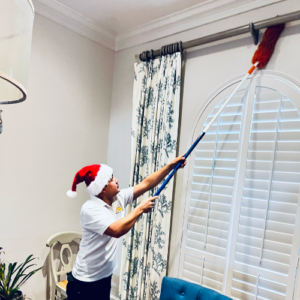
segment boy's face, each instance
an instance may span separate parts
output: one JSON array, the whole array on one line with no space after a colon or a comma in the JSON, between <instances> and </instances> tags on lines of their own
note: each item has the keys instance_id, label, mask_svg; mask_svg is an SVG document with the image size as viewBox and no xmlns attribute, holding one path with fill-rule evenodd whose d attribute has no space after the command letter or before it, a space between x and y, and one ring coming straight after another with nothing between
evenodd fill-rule
<instances>
[{"instance_id":1,"label":"boy's face","mask_svg":"<svg viewBox=\"0 0 300 300\"><path fill-rule=\"evenodd\" d=\"M112 177L105 188L104 187L103 192L105 192L106 197L110 199L111 199L115 196L120 192L119 185L119 181L116 177L115 179L112 175Z\"/></svg>"}]
</instances>

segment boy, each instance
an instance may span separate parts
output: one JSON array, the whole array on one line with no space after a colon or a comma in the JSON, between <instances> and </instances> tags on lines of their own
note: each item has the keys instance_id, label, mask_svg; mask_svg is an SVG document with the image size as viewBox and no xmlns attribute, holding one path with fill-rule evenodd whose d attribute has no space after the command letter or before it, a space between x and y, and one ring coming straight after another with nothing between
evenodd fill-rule
<instances>
[{"instance_id":1,"label":"boy","mask_svg":"<svg viewBox=\"0 0 300 300\"><path fill-rule=\"evenodd\" d=\"M67 290L68 300L80 300L93 299L110 300L111 279L112 274L117 265L117 255L118 239L129 231L142 213L149 213L154 206L154 201L159 197L152 197L142 201L139 205L126 216L124 216L125 207L134 200L160 183L166 175L175 168L178 162L182 162L182 169L186 164L185 158L181 156L176 158L169 164L145 178L142 182L131 188L120 190L118 179L113 177L113 169L103 164L88 166L80 170L75 176L72 187L72 191L67 192L68 197L76 197L76 184L85 181L90 198L82 207L80 214L80 221L82 228L82 238L79 251L71 273L68 274L68 279Z\"/></svg>"}]
</instances>

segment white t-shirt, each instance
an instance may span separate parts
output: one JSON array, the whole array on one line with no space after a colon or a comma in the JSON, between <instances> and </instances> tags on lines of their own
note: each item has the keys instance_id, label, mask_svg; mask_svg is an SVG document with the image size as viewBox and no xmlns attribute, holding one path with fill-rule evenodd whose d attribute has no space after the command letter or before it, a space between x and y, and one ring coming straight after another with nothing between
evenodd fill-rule
<instances>
[{"instance_id":1,"label":"white t-shirt","mask_svg":"<svg viewBox=\"0 0 300 300\"><path fill-rule=\"evenodd\" d=\"M133 201L133 188L128 188L120 191L117 195L111 207L102 200L94 196L90 196L92 198L83 204L80 214L80 221L82 228L82 239L80 244L80 248L73 267L72 273L75 278L82 281L89 282L96 281L111 275L117 266L117 247L120 240L104 234L107 228L114 222L124 217L124 213L125 207Z\"/></svg>"}]
</instances>

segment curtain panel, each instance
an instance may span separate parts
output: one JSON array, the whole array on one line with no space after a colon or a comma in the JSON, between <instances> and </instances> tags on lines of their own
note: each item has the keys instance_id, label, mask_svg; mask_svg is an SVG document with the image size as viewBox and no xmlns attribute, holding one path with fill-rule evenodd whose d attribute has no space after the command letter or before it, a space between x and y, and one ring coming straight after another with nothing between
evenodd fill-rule
<instances>
[{"instance_id":1,"label":"curtain panel","mask_svg":"<svg viewBox=\"0 0 300 300\"><path fill-rule=\"evenodd\" d=\"M181 53L177 53L134 65L133 115L132 121L131 144L131 170L130 187L138 184L149 175L172 161L176 156L180 99L181 71ZM122 240L122 259L119 300L154 300L159 299L162 279L166 275L172 203L173 183L173 178L161 193L152 212L147 214L142 214L134 226ZM127 213L134 209L142 200L154 195L157 188L146 193L133 202L127 209Z\"/></svg>"}]
</instances>

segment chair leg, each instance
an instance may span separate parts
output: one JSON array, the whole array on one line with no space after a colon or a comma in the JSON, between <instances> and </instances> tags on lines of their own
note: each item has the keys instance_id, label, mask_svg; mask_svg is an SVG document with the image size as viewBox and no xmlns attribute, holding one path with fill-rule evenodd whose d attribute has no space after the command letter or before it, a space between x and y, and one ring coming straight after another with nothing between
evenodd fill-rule
<instances>
[{"instance_id":1,"label":"chair leg","mask_svg":"<svg viewBox=\"0 0 300 300\"><path fill-rule=\"evenodd\" d=\"M55 284L56 283L52 284L51 299L52 300L56 300L56 296L55 298L56 294L56 288Z\"/></svg>"}]
</instances>

